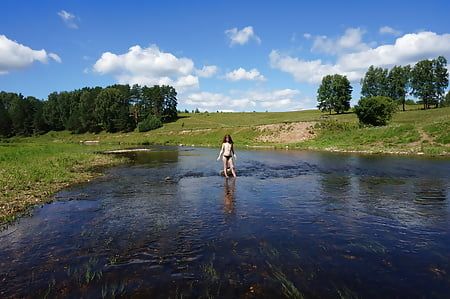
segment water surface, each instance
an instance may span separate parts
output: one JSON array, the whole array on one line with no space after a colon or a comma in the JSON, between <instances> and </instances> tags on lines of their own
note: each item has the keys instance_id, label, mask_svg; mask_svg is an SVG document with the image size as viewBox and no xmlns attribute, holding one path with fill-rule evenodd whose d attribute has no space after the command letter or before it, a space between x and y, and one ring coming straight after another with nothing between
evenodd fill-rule
<instances>
[{"instance_id":1,"label":"water surface","mask_svg":"<svg viewBox=\"0 0 450 299\"><path fill-rule=\"evenodd\" d=\"M105 176L88 183L57 193L55 202L35 209L32 216L24 218L0 233L0 297L53 297L86 298L137 297L148 298L223 297L356 298L414 298L418 297L441 298L450 295L450 161L442 159L424 159L405 157L368 156L286 151L238 151L238 179L226 179L218 175L221 165L215 159L218 151L209 149L169 148L155 148L152 152L132 154L135 162L108 170Z\"/></svg>"}]
</instances>

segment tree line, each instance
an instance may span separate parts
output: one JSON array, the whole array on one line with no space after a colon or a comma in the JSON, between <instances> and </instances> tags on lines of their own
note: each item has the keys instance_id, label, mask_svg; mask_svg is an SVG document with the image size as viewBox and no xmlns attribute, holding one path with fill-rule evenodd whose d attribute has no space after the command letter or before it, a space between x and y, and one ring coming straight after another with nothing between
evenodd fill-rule
<instances>
[{"instance_id":1,"label":"tree line","mask_svg":"<svg viewBox=\"0 0 450 299\"><path fill-rule=\"evenodd\" d=\"M131 131L138 127L141 132L160 126L162 122L168 122L177 119L177 91L171 86L164 85L162 86L156 85L152 87L133 85L124 85L116 84L104 88L100 87L87 87L71 91L54 92L48 95L47 100L43 101L31 96L25 97L21 94L0 91L0 136L4 137L19 136L27 136L45 133L52 130L56 131L68 130L74 133L99 132L103 130L108 132Z\"/></svg>"},{"instance_id":2,"label":"tree line","mask_svg":"<svg viewBox=\"0 0 450 299\"><path fill-rule=\"evenodd\" d=\"M423 109L428 109L433 105L436 107L450 106L450 96L448 92L445 97L445 90L447 89L449 81L449 76L447 68L447 61L444 57L440 56L434 59L428 59L419 61L413 66L408 65L404 66L395 66L390 69L372 66L371 65L361 80L361 98L382 97L388 98L401 105L405 111L405 105L408 101L406 98L408 94L417 98L423 105ZM323 77L322 82L317 92L318 108L322 111L331 113L333 111L339 114L349 110L351 97L352 88L349 81L346 76L336 74Z\"/></svg>"}]
</instances>

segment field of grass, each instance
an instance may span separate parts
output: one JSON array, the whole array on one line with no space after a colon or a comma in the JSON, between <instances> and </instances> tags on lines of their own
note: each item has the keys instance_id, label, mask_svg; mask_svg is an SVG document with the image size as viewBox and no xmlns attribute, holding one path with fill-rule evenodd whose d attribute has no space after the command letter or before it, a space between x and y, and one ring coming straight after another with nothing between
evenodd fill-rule
<instances>
[{"instance_id":1,"label":"field of grass","mask_svg":"<svg viewBox=\"0 0 450 299\"><path fill-rule=\"evenodd\" d=\"M249 146L285 147L314 150L381 153L439 155L450 155L450 108L421 110L416 106L409 106L407 112L398 112L388 126L380 127L360 127L355 114L331 115L321 113L315 110L294 112L272 113L215 113L181 114L179 119L156 130L144 133L133 132L127 133L71 134L67 132L50 132L42 136L22 138L11 138L0 143L0 224L13 220L17 214L26 211L29 206L48 201L53 193L71 184L86 181L100 173L100 168L124 161L112 156L99 154L98 151L114 148L154 144L160 144L219 147L223 135L232 134L237 149ZM265 133L257 127L262 125L295 122L308 122L314 134L312 139L301 142L274 143L258 141L257 137ZM79 141L96 140L99 144L94 146L84 145Z\"/></svg>"}]
</instances>

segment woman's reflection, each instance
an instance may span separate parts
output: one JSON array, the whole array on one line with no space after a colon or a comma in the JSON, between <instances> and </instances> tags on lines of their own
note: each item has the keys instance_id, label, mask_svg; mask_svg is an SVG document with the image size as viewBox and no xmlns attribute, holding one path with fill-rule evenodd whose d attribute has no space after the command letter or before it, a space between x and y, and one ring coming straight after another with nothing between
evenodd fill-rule
<instances>
[{"instance_id":1,"label":"woman's reflection","mask_svg":"<svg viewBox=\"0 0 450 299\"><path fill-rule=\"evenodd\" d=\"M227 214L234 214L235 210L235 200L234 196L235 190L235 183L236 179L234 178L226 178L224 184L224 212Z\"/></svg>"}]
</instances>

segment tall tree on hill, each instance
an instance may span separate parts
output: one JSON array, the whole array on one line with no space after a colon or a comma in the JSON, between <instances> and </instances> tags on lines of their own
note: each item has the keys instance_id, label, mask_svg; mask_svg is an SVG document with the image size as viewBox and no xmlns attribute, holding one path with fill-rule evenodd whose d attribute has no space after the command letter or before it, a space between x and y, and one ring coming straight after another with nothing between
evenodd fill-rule
<instances>
[{"instance_id":1,"label":"tall tree on hill","mask_svg":"<svg viewBox=\"0 0 450 299\"><path fill-rule=\"evenodd\" d=\"M60 113L59 109L58 96L58 92L54 92L49 94L46 102L44 106L43 113L44 118L50 130L59 131L64 129L64 127Z\"/></svg>"},{"instance_id":2,"label":"tall tree on hill","mask_svg":"<svg viewBox=\"0 0 450 299\"><path fill-rule=\"evenodd\" d=\"M28 113L24 97L20 94L15 94L15 96L11 99L8 112L11 118L12 123L12 127L14 135L20 135L25 136L30 134L27 127L28 123Z\"/></svg>"},{"instance_id":3,"label":"tall tree on hill","mask_svg":"<svg viewBox=\"0 0 450 299\"><path fill-rule=\"evenodd\" d=\"M30 99L30 101L32 108L33 113L32 120L32 126L33 134L42 134L48 131L49 129L48 125L45 120L43 110L44 112L44 106L45 106L44 102L35 98Z\"/></svg>"},{"instance_id":4,"label":"tall tree on hill","mask_svg":"<svg viewBox=\"0 0 450 299\"><path fill-rule=\"evenodd\" d=\"M394 66L389 72L387 77L388 83L388 96L399 103L401 103L404 111L405 111L406 94L408 94L410 87L410 78L411 68L408 64L407 66Z\"/></svg>"},{"instance_id":5,"label":"tall tree on hill","mask_svg":"<svg viewBox=\"0 0 450 299\"><path fill-rule=\"evenodd\" d=\"M448 86L449 82L449 76L447 66L447 61L444 56L440 56L433 60L433 69L434 81L435 95L434 102L436 109L440 102L444 100L445 92Z\"/></svg>"},{"instance_id":6,"label":"tall tree on hill","mask_svg":"<svg viewBox=\"0 0 450 299\"><path fill-rule=\"evenodd\" d=\"M171 86L165 85L161 87L164 98L162 113L162 121L166 121L164 122L175 120L177 117L177 94L176 89Z\"/></svg>"},{"instance_id":7,"label":"tall tree on hill","mask_svg":"<svg viewBox=\"0 0 450 299\"><path fill-rule=\"evenodd\" d=\"M134 121L136 125L141 121L142 107L142 89L140 85L136 84L134 84L131 88L130 92L131 94L130 103L131 107L130 108Z\"/></svg>"},{"instance_id":8,"label":"tall tree on hill","mask_svg":"<svg viewBox=\"0 0 450 299\"><path fill-rule=\"evenodd\" d=\"M101 130L96 117L95 110L95 102L96 98L103 88L99 87L96 87L94 88L83 88L80 95L79 110L79 116L80 126L79 131L80 133L87 132L98 132Z\"/></svg>"},{"instance_id":9,"label":"tall tree on hill","mask_svg":"<svg viewBox=\"0 0 450 299\"><path fill-rule=\"evenodd\" d=\"M134 122L130 114L128 100L120 90L116 88L109 87L102 90L95 99L95 112L101 128L108 132L129 131L134 128Z\"/></svg>"},{"instance_id":10,"label":"tall tree on hill","mask_svg":"<svg viewBox=\"0 0 450 299\"><path fill-rule=\"evenodd\" d=\"M361 93L362 97L388 96L389 96L388 71L389 70L378 67L374 67L372 64L367 71L363 79L361 79Z\"/></svg>"},{"instance_id":11,"label":"tall tree on hill","mask_svg":"<svg viewBox=\"0 0 450 299\"><path fill-rule=\"evenodd\" d=\"M320 111L324 112L328 112L330 113L330 115L333 110L332 102L333 92L333 85L332 80L333 82L333 76L331 75L327 75L322 78L322 81L320 86L319 86L317 98L318 103L317 107Z\"/></svg>"},{"instance_id":12,"label":"tall tree on hill","mask_svg":"<svg viewBox=\"0 0 450 299\"><path fill-rule=\"evenodd\" d=\"M437 106L440 100L442 100L443 96L448 85L448 71L446 68L447 61L444 57L440 56L438 58L431 60L422 60L416 63L411 72L411 83L413 95L421 99L424 105L424 109L428 109L433 104Z\"/></svg>"},{"instance_id":13,"label":"tall tree on hill","mask_svg":"<svg viewBox=\"0 0 450 299\"><path fill-rule=\"evenodd\" d=\"M330 113L334 110L337 114L342 113L350 109L350 104L351 98L352 88L349 81L346 76L337 74L333 75L328 75L323 77L321 85L319 86L317 98L318 102L318 108L322 111L326 111Z\"/></svg>"}]
</instances>

